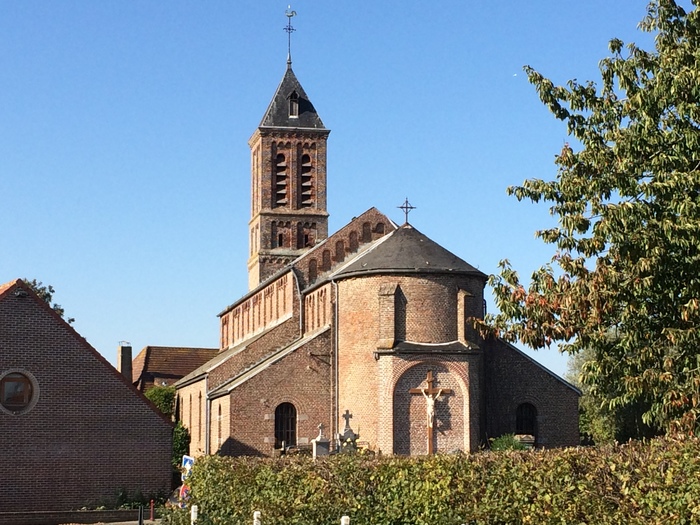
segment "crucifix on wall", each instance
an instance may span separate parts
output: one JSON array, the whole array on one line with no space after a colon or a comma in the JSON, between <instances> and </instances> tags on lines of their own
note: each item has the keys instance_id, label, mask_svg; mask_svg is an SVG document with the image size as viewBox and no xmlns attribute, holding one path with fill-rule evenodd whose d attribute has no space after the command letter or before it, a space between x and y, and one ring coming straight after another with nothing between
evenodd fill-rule
<instances>
[{"instance_id":1,"label":"crucifix on wall","mask_svg":"<svg viewBox=\"0 0 700 525\"><path fill-rule=\"evenodd\" d=\"M412 394L421 394L425 397L426 401L427 429L428 453L431 456L434 452L434 444L433 431L435 419L435 401L439 399L442 395L447 395L452 394L453 390L446 388L438 388L434 387L435 379L432 370L429 370L426 378L427 388L413 388L408 391Z\"/></svg>"}]
</instances>

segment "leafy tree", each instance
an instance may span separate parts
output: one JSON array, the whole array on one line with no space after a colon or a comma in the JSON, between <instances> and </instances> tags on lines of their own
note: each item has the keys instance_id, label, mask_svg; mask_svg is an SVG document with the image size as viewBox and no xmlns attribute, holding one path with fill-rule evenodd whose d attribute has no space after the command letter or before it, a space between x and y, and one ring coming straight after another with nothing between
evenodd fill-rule
<instances>
[{"instance_id":1,"label":"leafy tree","mask_svg":"<svg viewBox=\"0 0 700 525\"><path fill-rule=\"evenodd\" d=\"M538 238L557 247L551 261L535 272L527 289L507 261L502 261L500 274L491 279L500 314L488 317L482 326L512 341L518 339L536 349L558 341L560 350L574 354L588 348L594 357L583 364L580 375L592 394L607 399L611 409L648 401L643 421L676 432L696 429L700 412L700 122L700 17L697 9L687 12L673 0L652 0L639 28L655 35L654 49L647 51L614 38L609 44L611 55L600 62L602 84L570 82L559 87L530 67L525 68L541 99L576 141L576 150L567 143L556 158L558 172L554 180L529 180L507 191L519 200L546 201L559 225L537 232Z\"/></svg>"},{"instance_id":2,"label":"leafy tree","mask_svg":"<svg viewBox=\"0 0 700 525\"><path fill-rule=\"evenodd\" d=\"M189 453L189 447L191 439L189 432L182 422L178 421L173 431L173 442L172 465L175 470L179 470L181 466L182 456Z\"/></svg>"},{"instance_id":3,"label":"leafy tree","mask_svg":"<svg viewBox=\"0 0 700 525\"><path fill-rule=\"evenodd\" d=\"M66 318L64 308L55 302L52 305L53 296L55 289L50 285L44 285L42 282L35 279L30 280L26 278L22 280L29 286L30 286L37 295L51 306L53 310L63 318L71 325L76 319L70 317Z\"/></svg>"},{"instance_id":4,"label":"leafy tree","mask_svg":"<svg viewBox=\"0 0 700 525\"><path fill-rule=\"evenodd\" d=\"M643 414L649 410L650 402L646 399L641 399L627 405L610 407L609 401L612 395L599 389L594 391L591 386L583 382L581 376L583 368L589 362L595 359L595 354L589 349L585 349L570 359L566 379L580 389L582 393L579 404L579 424L582 444L601 444L624 443L632 439L639 439L650 438L661 434L661 428L646 424L643 420Z\"/></svg>"},{"instance_id":5,"label":"leafy tree","mask_svg":"<svg viewBox=\"0 0 700 525\"><path fill-rule=\"evenodd\" d=\"M173 414L175 409L176 389L174 386L158 386L156 385L145 391L144 395L165 415L171 417Z\"/></svg>"},{"instance_id":6,"label":"leafy tree","mask_svg":"<svg viewBox=\"0 0 700 525\"><path fill-rule=\"evenodd\" d=\"M148 389L144 394L161 412L167 416L172 417L175 411L176 395L176 388L173 386L158 386L157 385ZM172 464L175 470L179 470L181 464L182 456L188 454L190 441L191 440L189 432L181 421L177 421L176 425L173 430L172 459Z\"/></svg>"}]
</instances>

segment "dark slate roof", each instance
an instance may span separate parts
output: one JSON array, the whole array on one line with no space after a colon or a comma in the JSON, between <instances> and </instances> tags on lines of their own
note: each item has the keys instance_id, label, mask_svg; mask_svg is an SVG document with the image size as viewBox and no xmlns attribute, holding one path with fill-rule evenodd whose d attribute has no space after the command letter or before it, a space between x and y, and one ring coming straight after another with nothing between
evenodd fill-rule
<instances>
[{"instance_id":1,"label":"dark slate roof","mask_svg":"<svg viewBox=\"0 0 700 525\"><path fill-rule=\"evenodd\" d=\"M486 278L485 274L433 241L407 223L376 243L374 247L338 271L333 277L345 277L370 273L454 273L469 274Z\"/></svg>"},{"instance_id":2,"label":"dark slate roof","mask_svg":"<svg viewBox=\"0 0 700 525\"><path fill-rule=\"evenodd\" d=\"M279 127L325 129L325 128L318 114L295 75L290 65L288 65L286 72L274 95L272 100L260 124L260 127ZM299 117L289 117L289 97L295 90L298 96L299 106Z\"/></svg>"}]
</instances>

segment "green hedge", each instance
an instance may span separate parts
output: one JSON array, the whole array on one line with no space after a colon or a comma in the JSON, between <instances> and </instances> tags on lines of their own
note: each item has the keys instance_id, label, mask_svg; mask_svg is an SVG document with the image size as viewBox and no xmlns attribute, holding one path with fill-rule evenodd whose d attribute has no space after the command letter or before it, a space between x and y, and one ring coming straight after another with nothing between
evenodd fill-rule
<instances>
[{"instance_id":1,"label":"green hedge","mask_svg":"<svg viewBox=\"0 0 700 525\"><path fill-rule=\"evenodd\" d=\"M196 461L191 479L191 504L198 504L200 524L251 524L254 510L262 511L262 525L337 525L342 515L350 516L352 525L433 525L539 523L575 524L580 523L610 524L661 523L667 525L700 522L700 442L696 439L658 439L647 443L635 442L623 446L520 452L487 452L471 455L442 455L413 458L388 457L336 456L314 462L308 458L268 459L205 457ZM166 516L165 523L188 523L187 513L183 511Z\"/></svg>"}]
</instances>

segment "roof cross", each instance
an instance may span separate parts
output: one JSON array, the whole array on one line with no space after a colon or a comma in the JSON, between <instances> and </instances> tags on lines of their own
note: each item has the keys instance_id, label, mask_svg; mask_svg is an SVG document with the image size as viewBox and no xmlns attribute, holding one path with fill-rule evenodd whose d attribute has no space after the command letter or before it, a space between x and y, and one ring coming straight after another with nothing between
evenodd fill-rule
<instances>
[{"instance_id":1,"label":"roof cross","mask_svg":"<svg viewBox=\"0 0 700 525\"><path fill-rule=\"evenodd\" d=\"M287 64L291 66L291 33L297 30L291 25L291 18L297 15L296 11L291 10L291 5L289 5L285 13L288 19L287 25L283 28L288 34L288 51Z\"/></svg>"},{"instance_id":2,"label":"roof cross","mask_svg":"<svg viewBox=\"0 0 700 525\"><path fill-rule=\"evenodd\" d=\"M408 198L406 198L404 203L400 206L396 207L403 210L405 215L405 223L408 224L408 216L410 212L416 208L409 203Z\"/></svg>"}]
</instances>

